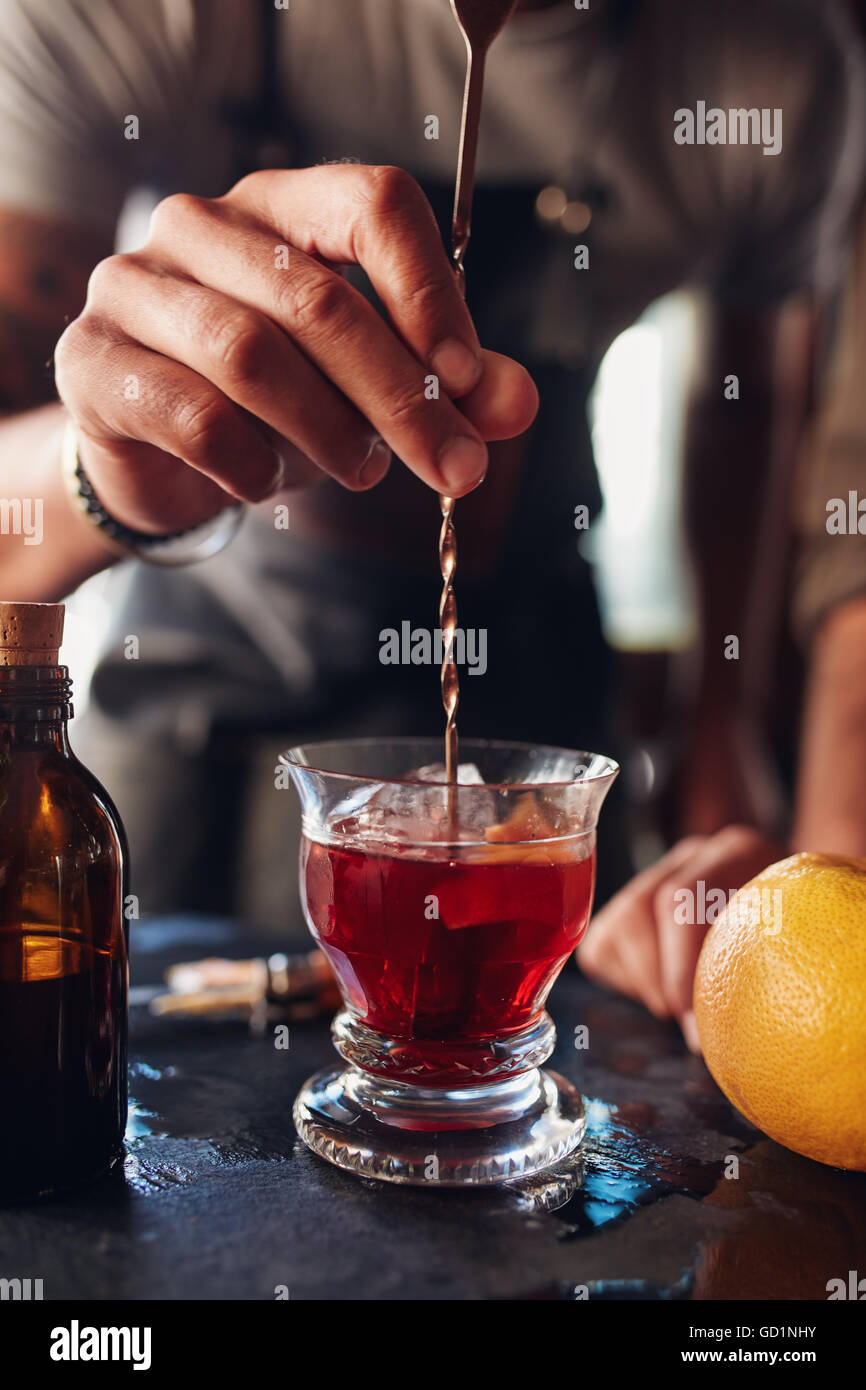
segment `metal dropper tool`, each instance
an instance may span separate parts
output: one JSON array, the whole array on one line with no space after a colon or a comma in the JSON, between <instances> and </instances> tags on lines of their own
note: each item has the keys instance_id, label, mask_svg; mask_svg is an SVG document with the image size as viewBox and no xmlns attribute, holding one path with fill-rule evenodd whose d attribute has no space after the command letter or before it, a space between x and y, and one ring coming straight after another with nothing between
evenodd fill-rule
<instances>
[{"instance_id":1,"label":"metal dropper tool","mask_svg":"<svg viewBox=\"0 0 866 1390\"><path fill-rule=\"evenodd\" d=\"M515 9L516 0L451 0L451 6L466 43L467 61L451 240L451 256L460 289L465 295L464 259L469 239L477 146L481 111L485 60L490 45ZM441 494L442 523L439 541L439 555L443 586L439 611L443 645L441 676L442 701L446 716L445 749L446 781L456 783L458 766L458 740L456 718L459 695L459 680L453 653L457 624L456 602L453 586L457 555L454 515L455 498ZM453 820L453 807L449 796L449 820Z\"/></svg>"}]
</instances>

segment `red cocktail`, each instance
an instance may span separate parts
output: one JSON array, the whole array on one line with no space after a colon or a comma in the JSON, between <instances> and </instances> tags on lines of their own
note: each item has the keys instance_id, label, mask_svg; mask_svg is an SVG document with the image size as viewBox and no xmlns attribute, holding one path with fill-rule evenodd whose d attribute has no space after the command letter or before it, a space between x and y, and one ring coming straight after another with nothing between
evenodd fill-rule
<instances>
[{"instance_id":1,"label":"red cocktail","mask_svg":"<svg viewBox=\"0 0 866 1390\"><path fill-rule=\"evenodd\" d=\"M595 832L598 810L618 768L608 758L561 749L463 741L460 781L446 785L433 741L372 740L294 748L282 759L300 793L303 810L300 887L308 925L335 968L345 1006L332 1023L335 1046L347 1065L319 1073L308 1081L295 1103L295 1122L305 1143L335 1164L366 1175L400 1182L488 1183L541 1172L575 1149L583 1135L584 1117L579 1092L561 1076L539 1069L554 1049L555 1029L544 1008L549 989L588 925L595 877Z\"/></svg>"},{"instance_id":2,"label":"red cocktail","mask_svg":"<svg viewBox=\"0 0 866 1390\"><path fill-rule=\"evenodd\" d=\"M303 840L301 887L311 930L332 963L348 1006L362 1023L405 1045L389 1052L388 1076L433 1085L470 1085L497 1067L496 1053L476 1045L517 1032L538 1021L553 981L585 931L591 910L595 865L594 846L583 836L533 845L494 843L440 857L433 851L397 851Z\"/></svg>"}]
</instances>

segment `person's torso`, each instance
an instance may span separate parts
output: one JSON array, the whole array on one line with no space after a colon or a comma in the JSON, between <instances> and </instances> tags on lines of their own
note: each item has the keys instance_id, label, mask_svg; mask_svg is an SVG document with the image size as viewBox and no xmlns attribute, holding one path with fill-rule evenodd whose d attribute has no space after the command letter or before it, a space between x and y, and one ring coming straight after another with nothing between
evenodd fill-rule
<instances>
[{"instance_id":1,"label":"person's torso","mask_svg":"<svg viewBox=\"0 0 866 1390\"><path fill-rule=\"evenodd\" d=\"M786 53L768 67L766 30L778 22L781 0L756 13L745 4L681 6L671 0L607 1L584 12L565 2L513 19L488 54L472 235L467 258L468 301L484 345L517 356L543 381L542 410L522 461L460 503L458 519L462 573L491 583L504 603L514 574L528 572L539 587L579 568L573 509L582 502L595 514L600 503L585 415L586 395L609 342L658 296L684 283L714 280L747 232L758 172L768 201L775 182L792 176L789 164L748 147L708 150L674 142L674 112L710 100L750 107L775 105L786 88ZM208 0L161 0L177 36L175 84L190 83L163 112L171 131L164 167L150 169L152 180L216 196L263 158L303 166L338 160L401 165L416 177L430 197L446 239L457 153L466 50L447 0L294 0L286 10L248 0L221 0L217 16ZM292 670L309 691L321 669L340 662L333 632L366 613L372 630L393 599L393 578L428 570L433 593L439 512L434 495L395 462L388 480L369 494L351 494L331 483L287 499L292 520L288 530L276 529L272 504L252 508L241 537L226 552L196 569L195 582L250 635L290 686ZM263 74L272 75L274 100L262 111ZM346 669L360 661L357 641L345 640ZM808 0L793 0L792 16L808 8ZM751 62L747 32L762 60ZM731 43L728 25L739 25L740 37ZM185 113L178 140L177 109ZM140 591L149 580L140 566Z\"/></svg>"}]
</instances>

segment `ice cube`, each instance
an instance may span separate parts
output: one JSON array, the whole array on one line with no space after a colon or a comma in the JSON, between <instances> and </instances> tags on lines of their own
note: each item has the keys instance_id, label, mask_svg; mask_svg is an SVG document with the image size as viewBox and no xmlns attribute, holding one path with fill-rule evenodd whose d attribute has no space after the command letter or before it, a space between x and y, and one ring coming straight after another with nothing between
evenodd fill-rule
<instances>
[{"instance_id":1,"label":"ice cube","mask_svg":"<svg viewBox=\"0 0 866 1390\"><path fill-rule=\"evenodd\" d=\"M444 764L437 763L425 766L408 775L424 782L439 783L447 783L447 776ZM476 765L472 763L460 763L458 767L457 781L458 785L485 785L484 779Z\"/></svg>"},{"instance_id":2,"label":"ice cube","mask_svg":"<svg viewBox=\"0 0 866 1390\"><path fill-rule=\"evenodd\" d=\"M364 841L366 848L374 844L423 846L445 844L457 840L483 841L486 829L496 820L494 792L459 796L456 821L449 821L449 792L444 765L433 764L406 773L407 783L380 783L353 794L351 802L344 802L331 821L331 829L337 834ZM475 764L460 764L458 786L484 786L483 778Z\"/></svg>"},{"instance_id":3,"label":"ice cube","mask_svg":"<svg viewBox=\"0 0 866 1390\"><path fill-rule=\"evenodd\" d=\"M336 817L331 821L331 828L339 835L363 842L365 848L394 845L422 845L443 839L441 827L447 815L447 789L442 786L419 787L386 782L369 789L363 800L356 798L350 814Z\"/></svg>"}]
</instances>

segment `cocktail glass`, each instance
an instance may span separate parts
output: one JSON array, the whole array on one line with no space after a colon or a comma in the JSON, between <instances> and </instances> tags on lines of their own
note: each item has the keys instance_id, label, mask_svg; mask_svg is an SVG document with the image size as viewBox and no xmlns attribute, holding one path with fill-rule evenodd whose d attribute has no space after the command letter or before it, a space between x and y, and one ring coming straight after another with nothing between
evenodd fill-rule
<instances>
[{"instance_id":1,"label":"cocktail glass","mask_svg":"<svg viewBox=\"0 0 866 1390\"><path fill-rule=\"evenodd\" d=\"M309 1078L296 1100L293 1118L307 1146L339 1167L386 1181L448 1185L487 1184L529 1177L556 1165L580 1145L586 1122L577 1088L555 1072L540 1069L555 1047L555 1028L544 1007L550 988L588 926L594 889L596 826L600 806L619 768L610 758L561 748L462 740L460 781L447 785L438 740L370 739L298 746L281 755L303 803L299 886L307 924L334 968L344 1003L332 1026L334 1044L343 1062Z\"/></svg>"}]
</instances>

